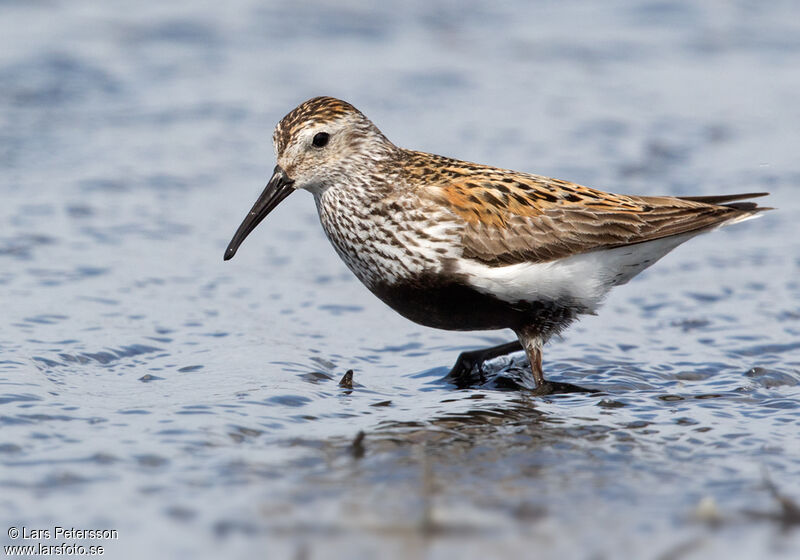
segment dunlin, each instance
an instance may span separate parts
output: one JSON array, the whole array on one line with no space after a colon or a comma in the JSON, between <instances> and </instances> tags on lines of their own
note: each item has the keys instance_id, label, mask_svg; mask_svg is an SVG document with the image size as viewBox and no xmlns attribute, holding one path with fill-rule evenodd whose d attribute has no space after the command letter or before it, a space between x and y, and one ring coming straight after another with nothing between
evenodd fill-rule
<instances>
[{"instance_id":1,"label":"dunlin","mask_svg":"<svg viewBox=\"0 0 800 560\"><path fill-rule=\"evenodd\" d=\"M394 146L370 120L349 103L329 97L315 97L296 107L277 124L273 137L277 160L273 175L227 247L225 261L233 257L243 240L278 204L297 189L312 192L323 229L343 261L372 292L401 315L424 326L451 330L513 329L519 342L461 354L450 374L460 376L487 359L525 349L538 394L575 387L545 381L542 369L542 345L582 314L593 314L611 288L625 283L680 244L701 233L757 216L764 208L743 200L768 193L687 197L615 195L558 179L481 165Z\"/></svg>"}]
</instances>

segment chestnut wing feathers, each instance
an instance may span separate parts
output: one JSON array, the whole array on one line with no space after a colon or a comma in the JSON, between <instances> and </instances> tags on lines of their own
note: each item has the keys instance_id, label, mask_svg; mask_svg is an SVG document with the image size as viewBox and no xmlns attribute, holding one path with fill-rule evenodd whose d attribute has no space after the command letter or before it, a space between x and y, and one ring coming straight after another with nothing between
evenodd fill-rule
<instances>
[{"instance_id":1,"label":"chestnut wing feathers","mask_svg":"<svg viewBox=\"0 0 800 560\"><path fill-rule=\"evenodd\" d=\"M644 197L611 194L559 180L468 164L463 168L456 168L451 160L448 180L428 189L430 195L460 218L463 224L464 257L492 266L545 262L581 253L640 243L671 236L710 229L729 221L743 219L762 210L753 203L732 201L759 196L765 193L703 197Z\"/></svg>"}]
</instances>

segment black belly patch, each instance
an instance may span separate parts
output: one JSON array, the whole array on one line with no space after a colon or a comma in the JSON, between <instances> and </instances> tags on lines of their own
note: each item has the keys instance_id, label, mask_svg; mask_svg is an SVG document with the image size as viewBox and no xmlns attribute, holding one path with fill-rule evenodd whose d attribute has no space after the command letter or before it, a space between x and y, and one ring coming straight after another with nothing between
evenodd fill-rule
<instances>
[{"instance_id":1,"label":"black belly patch","mask_svg":"<svg viewBox=\"0 0 800 560\"><path fill-rule=\"evenodd\" d=\"M371 288L372 292L401 315L421 325L448 330L489 330L506 328L517 329L524 326L537 328L544 339L566 328L582 310L569 301L520 301L513 304L483 293L456 281L431 276L416 281L391 284L382 284Z\"/></svg>"}]
</instances>

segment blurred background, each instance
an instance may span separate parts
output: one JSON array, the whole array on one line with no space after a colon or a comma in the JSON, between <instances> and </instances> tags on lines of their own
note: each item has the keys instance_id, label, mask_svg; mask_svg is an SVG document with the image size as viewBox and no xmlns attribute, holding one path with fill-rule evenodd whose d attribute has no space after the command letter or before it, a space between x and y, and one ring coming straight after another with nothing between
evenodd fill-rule
<instances>
[{"instance_id":1,"label":"blurred background","mask_svg":"<svg viewBox=\"0 0 800 560\"><path fill-rule=\"evenodd\" d=\"M36 545L37 539L11 539L6 528L112 528L120 533L116 541L69 541L105 546L107 558L479 558L503 556L554 558L796 558L800 552L796 500L800 502L800 305L798 211L800 207L800 21L796 2L715 1L505 2L356 2L0 0L0 542ZM542 399L490 386L459 390L442 379L460 351L512 339L512 333L447 333L419 327L397 316L363 288L338 259L322 233L310 195L293 195L252 234L233 261L222 263L223 250L275 166L270 133L279 119L300 102L315 95L334 95L355 104L400 146L561 178L619 193L691 195L768 191L779 212L693 240L611 296L599 316L586 318L547 348L545 369L552 378L601 389L601 395L568 395ZM356 371L353 391L337 386L347 369ZM497 364L500 374L522 363L519 357Z\"/></svg>"}]
</instances>

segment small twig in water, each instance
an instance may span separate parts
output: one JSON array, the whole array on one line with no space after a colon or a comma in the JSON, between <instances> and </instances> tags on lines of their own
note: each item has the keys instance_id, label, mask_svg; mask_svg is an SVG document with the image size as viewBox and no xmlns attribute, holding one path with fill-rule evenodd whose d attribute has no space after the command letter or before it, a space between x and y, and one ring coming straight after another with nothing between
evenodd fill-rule
<instances>
[{"instance_id":1,"label":"small twig in water","mask_svg":"<svg viewBox=\"0 0 800 560\"><path fill-rule=\"evenodd\" d=\"M350 447L350 451L352 455L355 459L359 459L364 457L366 450L364 445L365 433L364 431L359 431L355 437Z\"/></svg>"},{"instance_id":2,"label":"small twig in water","mask_svg":"<svg viewBox=\"0 0 800 560\"><path fill-rule=\"evenodd\" d=\"M354 371L350 368L344 375L340 381L338 386L348 389L353 389L353 379Z\"/></svg>"}]
</instances>

